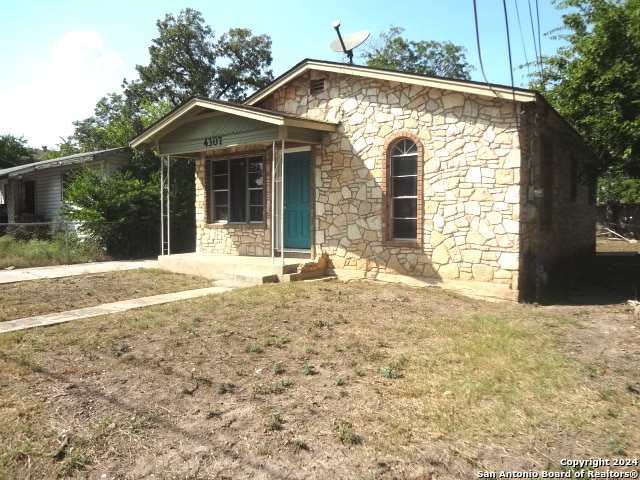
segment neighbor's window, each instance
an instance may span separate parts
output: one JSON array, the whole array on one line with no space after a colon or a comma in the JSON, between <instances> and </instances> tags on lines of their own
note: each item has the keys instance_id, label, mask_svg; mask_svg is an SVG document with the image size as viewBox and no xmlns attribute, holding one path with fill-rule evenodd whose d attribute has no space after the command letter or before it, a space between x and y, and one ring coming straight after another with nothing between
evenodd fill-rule
<instances>
[{"instance_id":1,"label":"neighbor's window","mask_svg":"<svg viewBox=\"0 0 640 480\"><path fill-rule=\"evenodd\" d=\"M211 162L211 218L213 222L222 223L250 223L263 221L263 199L264 165L262 157L243 158L216 160Z\"/></svg>"},{"instance_id":2,"label":"neighbor's window","mask_svg":"<svg viewBox=\"0 0 640 480\"><path fill-rule=\"evenodd\" d=\"M417 216L418 210L418 150L416 144L408 139L402 139L391 145L390 156L390 197L391 203L390 240L417 240L418 220Z\"/></svg>"},{"instance_id":3,"label":"neighbor's window","mask_svg":"<svg viewBox=\"0 0 640 480\"><path fill-rule=\"evenodd\" d=\"M31 180L27 180L22 183L22 195L20 199L19 206L19 212L29 214L36 214L36 194L35 181Z\"/></svg>"}]
</instances>

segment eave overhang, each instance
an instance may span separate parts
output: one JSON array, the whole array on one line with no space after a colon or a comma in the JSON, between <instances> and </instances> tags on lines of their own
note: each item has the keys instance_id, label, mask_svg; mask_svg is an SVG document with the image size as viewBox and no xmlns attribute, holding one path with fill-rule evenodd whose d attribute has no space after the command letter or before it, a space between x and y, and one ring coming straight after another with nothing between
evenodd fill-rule
<instances>
[{"instance_id":1,"label":"eave overhang","mask_svg":"<svg viewBox=\"0 0 640 480\"><path fill-rule=\"evenodd\" d=\"M244 102L245 105L255 105L295 78L311 70L355 76L365 77L385 81L394 82L466 93L479 95L484 97L497 98L519 102L535 102L537 95L536 91L493 84L431 76L420 75L383 69L346 64L306 59L279 77L267 87L255 93Z\"/></svg>"},{"instance_id":2,"label":"eave overhang","mask_svg":"<svg viewBox=\"0 0 640 480\"><path fill-rule=\"evenodd\" d=\"M88 163L95 161L103 161L122 158L130 158L130 151L128 147L118 147L106 150L83 153L41 161L0 170L0 180L17 177L45 170L79 164Z\"/></svg>"},{"instance_id":3,"label":"eave overhang","mask_svg":"<svg viewBox=\"0 0 640 480\"><path fill-rule=\"evenodd\" d=\"M300 141L307 143L319 143L322 133L335 131L338 126L334 123L319 121L284 114L254 107L215 100L196 97L177 108L131 141L130 146L135 148L145 146L155 149L159 155L183 155L240 145L254 144L280 140Z\"/></svg>"}]
</instances>

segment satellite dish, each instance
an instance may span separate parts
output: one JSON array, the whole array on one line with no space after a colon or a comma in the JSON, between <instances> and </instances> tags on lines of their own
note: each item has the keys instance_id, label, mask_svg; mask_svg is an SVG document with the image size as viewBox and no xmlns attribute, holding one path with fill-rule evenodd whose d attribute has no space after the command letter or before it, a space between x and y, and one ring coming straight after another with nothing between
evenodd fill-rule
<instances>
[{"instance_id":1,"label":"satellite dish","mask_svg":"<svg viewBox=\"0 0 640 480\"><path fill-rule=\"evenodd\" d=\"M338 39L334 40L330 45L331 50L335 52L342 52L347 55L349 59L349 63L353 64L353 50L359 46L367 40L370 34L370 31L361 31L349 34L343 37L341 34L339 29L341 24L339 20L337 20L332 24L337 33Z\"/></svg>"}]
</instances>

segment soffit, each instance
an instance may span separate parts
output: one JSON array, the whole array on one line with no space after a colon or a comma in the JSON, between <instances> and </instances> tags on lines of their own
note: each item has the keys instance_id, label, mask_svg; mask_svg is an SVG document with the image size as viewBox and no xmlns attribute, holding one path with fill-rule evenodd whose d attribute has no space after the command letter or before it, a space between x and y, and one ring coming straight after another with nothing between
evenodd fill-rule
<instances>
[{"instance_id":1,"label":"soffit","mask_svg":"<svg viewBox=\"0 0 640 480\"><path fill-rule=\"evenodd\" d=\"M159 154L192 153L241 144L246 144L272 140L287 140L291 134L300 131L305 131L314 137L322 132L336 131L336 124L306 119L254 107L201 98L194 98L172 112L130 142L132 147L149 146L156 149Z\"/></svg>"}]
</instances>

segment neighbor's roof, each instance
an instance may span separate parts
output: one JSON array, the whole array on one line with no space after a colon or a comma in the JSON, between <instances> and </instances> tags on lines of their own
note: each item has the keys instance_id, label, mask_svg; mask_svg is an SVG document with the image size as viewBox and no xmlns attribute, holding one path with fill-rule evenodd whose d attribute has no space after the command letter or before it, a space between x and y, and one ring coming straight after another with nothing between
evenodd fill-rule
<instances>
[{"instance_id":1,"label":"neighbor's roof","mask_svg":"<svg viewBox=\"0 0 640 480\"><path fill-rule=\"evenodd\" d=\"M219 114L230 114L279 126L299 127L325 131L335 131L336 124L328 122L315 120L256 107L202 97L194 97L177 107L164 117L150 126L141 134L131 140L130 144L133 148L149 143L165 134L168 127L172 130L185 123L207 116Z\"/></svg>"},{"instance_id":2,"label":"neighbor's roof","mask_svg":"<svg viewBox=\"0 0 640 480\"><path fill-rule=\"evenodd\" d=\"M533 102L541 96L536 91L494 84L409 73L370 67L341 63L309 59L305 59L273 81L270 85L252 95L245 101L245 105L252 105L267 97L275 91L293 79L311 70L365 77L375 79L449 90L522 102Z\"/></svg>"},{"instance_id":3,"label":"neighbor's roof","mask_svg":"<svg viewBox=\"0 0 640 480\"><path fill-rule=\"evenodd\" d=\"M131 149L127 147L120 147L104 150L77 154L18 166L5 169L0 169L0 179L5 179L33 172L62 166L82 163L114 157L120 157Z\"/></svg>"}]
</instances>

